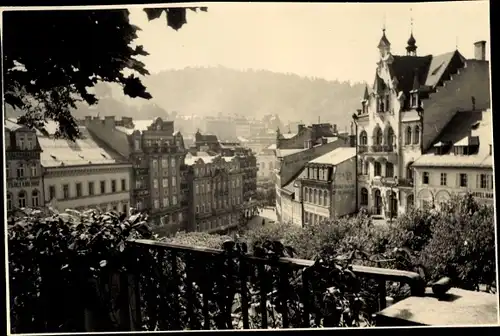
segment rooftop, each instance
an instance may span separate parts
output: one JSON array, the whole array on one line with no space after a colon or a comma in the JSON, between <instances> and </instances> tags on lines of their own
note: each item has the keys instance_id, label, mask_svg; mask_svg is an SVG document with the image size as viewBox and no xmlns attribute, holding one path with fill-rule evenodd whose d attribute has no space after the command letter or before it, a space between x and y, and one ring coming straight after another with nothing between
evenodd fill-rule
<instances>
[{"instance_id":1,"label":"rooftop","mask_svg":"<svg viewBox=\"0 0 500 336\"><path fill-rule=\"evenodd\" d=\"M433 147L425 154L415 161L414 166L464 167L478 167L491 168L493 164L493 159L489 147L492 143L493 134L491 115L491 110L485 111L471 111L457 112L436 140ZM448 146L445 152L438 154L434 153L434 149L438 146L442 146L444 144L461 146L479 144L479 149L476 154L464 155L457 155L454 153L453 146Z\"/></svg>"},{"instance_id":2,"label":"rooftop","mask_svg":"<svg viewBox=\"0 0 500 336\"><path fill-rule=\"evenodd\" d=\"M285 157L302 151L307 150L304 148L300 148L296 149L276 149L277 155L277 157Z\"/></svg>"},{"instance_id":3,"label":"rooftop","mask_svg":"<svg viewBox=\"0 0 500 336\"><path fill-rule=\"evenodd\" d=\"M61 138L57 139L45 136L40 133L38 135L38 141L43 151L41 154L41 165L47 168L52 167L71 166L109 164L121 163L119 156L101 147L89 133L85 127L80 127L81 138L74 141L63 139ZM53 135L57 127L56 123L50 122L46 124L46 130Z\"/></svg>"},{"instance_id":4,"label":"rooftop","mask_svg":"<svg viewBox=\"0 0 500 336\"><path fill-rule=\"evenodd\" d=\"M193 165L197 163L200 159L205 164L213 162L216 158L220 158L227 162L231 162L235 156L231 156L211 155L206 152L197 152L197 155L193 155L189 153L186 156L184 163L187 165Z\"/></svg>"},{"instance_id":5,"label":"rooftop","mask_svg":"<svg viewBox=\"0 0 500 336\"><path fill-rule=\"evenodd\" d=\"M313 160L309 161L309 163L318 164L338 165L339 164L356 156L356 148L352 147L339 147Z\"/></svg>"}]
</instances>

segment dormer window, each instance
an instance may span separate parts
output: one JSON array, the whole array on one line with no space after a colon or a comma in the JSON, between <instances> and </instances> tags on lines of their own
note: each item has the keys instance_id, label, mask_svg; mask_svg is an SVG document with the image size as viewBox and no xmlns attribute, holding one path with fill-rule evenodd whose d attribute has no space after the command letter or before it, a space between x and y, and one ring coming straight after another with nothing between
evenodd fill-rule
<instances>
[{"instance_id":1,"label":"dormer window","mask_svg":"<svg viewBox=\"0 0 500 336\"><path fill-rule=\"evenodd\" d=\"M410 107L413 108L418 108L419 106L419 97L418 92L411 92L410 95Z\"/></svg>"}]
</instances>

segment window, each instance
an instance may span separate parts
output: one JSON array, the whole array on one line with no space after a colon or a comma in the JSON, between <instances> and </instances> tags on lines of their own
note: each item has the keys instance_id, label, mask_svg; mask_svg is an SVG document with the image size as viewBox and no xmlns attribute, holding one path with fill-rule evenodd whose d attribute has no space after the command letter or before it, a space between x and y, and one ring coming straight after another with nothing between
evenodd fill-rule
<instances>
[{"instance_id":1,"label":"window","mask_svg":"<svg viewBox=\"0 0 500 336\"><path fill-rule=\"evenodd\" d=\"M116 180L112 180L111 183L111 192L114 193L116 192L116 186L117 188L116 184Z\"/></svg>"},{"instance_id":2,"label":"window","mask_svg":"<svg viewBox=\"0 0 500 336\"><path fill-rule=\"evenodd\" d=\"M323 201L324 201L323 205L326 206L328 205L328 193L326 190L322 193L324 194L323 197L324 197Z\"/></svg>"},{"instance_id":3,"label":"window","mask_svg":"<svg viewBox=\"0 0 500 336\"><path fill-rule=\"evenodd\" d=\"M173 158L171 160L171 166L172 168L176 168L176 160L177 159Z\"/></svg>"},{"instance_id":4,"label":"window","mask_svg":"<svg viewBox=\"0 0 500 336\"><path fill-rule=\"evenodd\" d=\"M406 171L406 176L408 180L413 180L413 170L412 166L413 162L409 162L411 163L408 163Z\"/></svg>"},{"instance_id":5,"label":"window","mask_svg":"<svg viewBox=\"0 0 500 336\"><path fill-rule=\"evenodd\" d=\"M316 204L317 204L318 200L318 192L315 188L313 191L313 203Z\"/></svg>"},{"instance_id":6,"label":"window","mask_svg":"<svg viewBox=\"0 0 500 336\"><path fill-rule=\"evenodd\" d=\"M154 189L158 189L158 181L159 180L155 179L153 181L153 187Z\"/></svg>"},{"instance_id":7,"label":"window","mask_svg":"<svg viewBox=\"0 0 500 336\"><path fill-rule=\"evenodd\" d=\"M161 162L161 166L164 168L168 168L168 160L167 158L163 158Z\"/></svg>"},{"instance_id":8,"label":"window","mask_svg":"<svg viewBox=\"0 0 500 336\"><path fill-rule=\"evenodd\" d=\"M368 190L366 188L362 188L361 190L361 194L360 205L363 206L368 206Z\"/></svg>"},{"instance_id":9,"label":"window","mask_svg":"<svg viewBox=\"0 0 500 336\"><path fill-rule=\"evenodd\" d=\"M409 125L406 129L406 131L405 144L407 145L411 144L412 140L412 130L410 126Z\"/></svg>"},{"instance_id":10,"label":"window","mask_svg":"<svg viewBox=\"0 0 500 336\"><path fill-rule=\"evenodd\" d=\"M163 178L162 181L162 187L164 188L168 188L168 178Z\"/></svg>"},{"instance_id":11,"label":"window","mask_svg":"<svg viewBox=\"0 0 500 336\"><path fill-rule=\"evenodd\" d=\"M12 195L9 193L7 193L7 211L13 210L12 209Z\"/></svg>"},{"instance_id":12,"label":"window","mask_svg":"<svg viewBox=\"0 0 500 336\"><path fill-rule=\"evenodd\" d=\"M381 176L381 163L377 161L375 162L374 163L374 176Z\"/></svg>"},{"instance_id":13,"label":"window","mask_svg":"<svg viewBox=\"0 0 500 336\"><path fill-rule=\"evenodd\" d=\"M158 169L158 160L154 159L152 161L152 166L154 170Z\"/></svg>"},{"instance_id":14,"label":"window","mask_svg":"<svg viewBox=\"0 0 500 336\"><path fill-rule=\"evenodd\" d=\"M367 140L368 140L367 134L366 131L362 131L360 135L360 145L366 146L368 142Z\"/></svg>"},{"instance_id":15,"label":"window","mask_svg":"<svg viewBox=\"0 0 500 336\"><path fill-rule=\"evenodd\" d=\"M480 187L481 189L485 189L489 188L489 176L485 174L480 174Z\"/></svg>"},{"instance_id":16,"label":"window","mask_svg":"<svg viewBox=\"0 0 500 336\"><path fill-rule=\"evenodd\" d=\"M81 197L82 195L82 184L80 183L76 183L76 195L77 197Z\"/></svg>"},{"instance_id":17,"label":"window","mask_svg":"<svg viewBox=\"0 0 500 336\"><path fill-rule=\"evenodd\" d=\"M323 205L323 195L322 191L319 191L319 203L317 204L322 205Z\"/></svg>"},{"instance_id":18,"label":"window","mask_svg":"<svg viewBox=\"0 0 500 336\"><path fill-rule=\"evenodd\" d=\"M198 196L199 192L199 187L196 183L195 188L195 194L197 194Z\"/></svg>"},{"instance_id":19,"label":"window","mask_svg":"<svg viewBox=\"0 0 500 336\"><path fill-rule=\"evenodd\" d=\"M416 124L414 131L413 140L413 144L419 144L420 140L420 127L417 125Z\"/></svg>"},{"instance_id":20,"label":"window","mask_svg":"<svg viewBox=\"0 0 500 336\"><path fill-rule=\"evenodd\" d=\"M173 206L177 205L177 196L172 196L172 205L175 205Z\"/></svg>"},{"instance_id":21,"label":"window","mask_svg":"<svg viewBox=\"0 0 500 336\"><path fill-rule=\"evenodd\" d=\"M169 199L168 197L164 197L163 200L163 205L164 207L168 207L169 205Z\"/></svg>"},{"instance_id":22,"label":"window","mask_svg":"<svg viewBox=\"0 0 500 336\"><path fill-rule=\"evenodd\" d=\"M33 207L39 207L39 194L38 190L33 190L32 192L32 196L31 203Z\"/></svg>"},{"instance_id":23,"label":"window","mask_svg":"<svg viewBox=\"0 0 500 336\"><path fill-rule=\"evenodd\" d=\"M63 187L63 199L68 199L69 197L69 186L68 184L64 184Z\"/></svg>"},{"instance_id":24,"label":"window","mask_svg":"<svg viewBox=\"0 0 500 336\"><path fill-rule=\"evenodd\" d=\"M143 205L141 201L138 201L136 204L136 208L137 210L141 210L143 209Z\"/></svg>"},{"instance_id":25,"label":"window","mask_svg":"<svg viewBox=\"0 0 500 336\"><path fill-rule=\"evenodd\" d=\"M422 184L429 184L429 172L423 172L422 177Z\"/></svg>"},{"instance_id":26,"label":"window","mask_svg":"<svg viewBox=\"0 0 500 336\"><path fill-rule=\"evenodd\" d=\"M419 97L418 92L413 92L415 93L411 93L410 98L410 107L415 108L417 108L419 105Z\"/></svg>"},{"instance_id":27,"label":"window","mask_svg":"<svg viewBox=\"0 0 500 336\"><path fill-rule=\"evenodd\" d=\"M383 133L381 129L379 128L377 128L376 132L375 141L375 145L381 145L383 140Z\"/></svg>"},{"instance_id":28,"label":"window","mask_svg":"<svg viewBox=\"0 0 500 336\"><path fill-rule=\"evenodd\" d=\"M17 177L19 178L23 178L25 175L25 165L21 163L21 164L18 165L17 170Z\"/></svg>"},{"instance_id":29,"label":"window","mask_svg":"<svg viewBox=\"0 0 500 336\"><path fill-rule=\"evenodd\" d=\"M121 179L121 191L126 191L126 179Z\"/></svg>"},{"instance_id":30,"label":"window","mask_svg":"<svg viewBox=\"0 0 500 336\"><path fill-rule=\"evenodd\" d=\"M20 136L19 139L19 149L24 150L25 148L24 141L24 137Z\"/></svg>"},{"instance_id":31,"label":"window","mask_svg":"<svg viewBox=\"0 0 500 336\"><path fill-rule=\"evenodd\" d=\"M27 137L27 144L26 149L31 150L34 148L33 143L33 139L31 137Z\"/></svg>"},{"instance_id":32,"label":"window","mask_svg":"<svg viewBox=\"0 0 500 336\"><path fill-rule=\"evenodd\" d=\"M386 177L394 177L394 166L391 162L387 162L386 165Z\"/></svg>"},{"instance_id":33,"label":"window","mask_svg":"<svg viewBox=\"0 0 500 336\"><path fill-rule=\"evenodd\" d=\"M56 197L56 189L54 185L50 185L52 186L49 186L49 201L55 199Z\"/></svg>"},{"instance_id":34,"label":"window","mask_svg":"<svg viewBox=\"0 0 500 336\"><path fill-rule=\"evenodd\" d=\"M135 150L140 150L140 139L135 139Z\"/></svg>"},{"instance_id":35,"label":"window","mask_svg":"<svg viewBox=\"0 0 500 336\"><path fill-rule=\"evenodd\" d=\"M440 176L440 185L442 186L446 186L447 184L447 174L445 173L441 173Z\"/></svg>"},{"instance_id":36,"label":"window","mask_svg":"<svg viewBox=\"0 0 500 336\"><path fill-rule=\"evenodd\" d=\"M309 199L309 190L306 186L304 189L304 200L308 201Z\"/></svg>"},{"instance_id":37,"label":"window","mask_svg":"<svg viewBox=\"0 0 500 336\"><path fill-rule=\"evenodd\" d=\"M105 194L106 192L106 181L100 181L100 192L101 194Z\"/></svg>"},{"instance_id":38,"label":"window","mask_svg":"<svg viewBox=\"0 0 500 336\"><path fill-rule=\"evenodd\" d=\"M467 187L468 185L468 178L467 174L461 173L459 175L459 183L460 187Z\"/></svg>"},{"instance_id":39,"label":"window","mask_svg":"<svg viewBox=\"0 0 500 336\"><path fill-rule=\"evenodd\" d=\"M26 207L26 193L24 191L20 191L18 195L18 202L19 208L23 208Z\"/></svg>"},{"instance_id":40,"label":"window","mask_svg":"<svg viewBox=\"0 0 500 336\"><path fill-rule=\"evenodd\" d=\"M94 194L94 182L89 182L88 185L88 190L89 196L95 195Z\"/></svg>"},{"instance_id":41,"label":"window","mask_svg":"<svg viewBox=\"0 0 500 336\"><path fill-rule=\"evenodd\" d=\"M32 164L30 168L31 168L31 176L34 177L38 176L37 167L37 165L36 164Z\"/></svg>"},{"instance_id":42,"label":"window","mask_svg":"<svg viewBox=\"0 0 500 336\"><path fill-rule=\"evenodd\" d=\"M158 199L154 199L153 205L154 203L154 208L157 209L160 207L159 202L159 200Z\"/></svg>"},{"instance_id":43,"label":"window","mask_svg":"<svg viewBox=\"0 0 500 336\"><path fill-rule=\"evenodd\" d=\"M171 182L173 183L171 183L173 188L175 188L177 185L176 177L174 176L173 175Z\"/></svg>"}]
</instances>

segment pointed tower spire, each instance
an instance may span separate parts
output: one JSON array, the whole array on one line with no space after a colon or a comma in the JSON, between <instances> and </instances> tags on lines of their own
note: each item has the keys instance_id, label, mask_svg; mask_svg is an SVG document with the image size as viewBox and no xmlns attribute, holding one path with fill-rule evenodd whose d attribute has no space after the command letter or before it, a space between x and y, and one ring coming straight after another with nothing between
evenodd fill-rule
<instances>
[{"instance_id":1,"label":"pointed tower spire","mask_svg":"<svg viewBox=\"0 0 500 336\"><path fill-rule=\"evenodd\" d=\"M416 56L416 49L417 51L416 41L413 35L413 16L411 16L410 19L410 27L411 25L410 37L407 42L407 46L406 48L408 57L409 56ZM410 13L412 11L411 7L410 9Z\"/></svg>"},{"instance_id":2,"label":"pointed tower spire","mask_svg":"<svg viewBox=\"0 0 500 336\"><path fill-rule=\"evenodd\" d=\"M363 101L365 101L369 100L369 96L368 87L369 86L365 85L364 95L363 97Z\"/></svg>"}]
</instances>

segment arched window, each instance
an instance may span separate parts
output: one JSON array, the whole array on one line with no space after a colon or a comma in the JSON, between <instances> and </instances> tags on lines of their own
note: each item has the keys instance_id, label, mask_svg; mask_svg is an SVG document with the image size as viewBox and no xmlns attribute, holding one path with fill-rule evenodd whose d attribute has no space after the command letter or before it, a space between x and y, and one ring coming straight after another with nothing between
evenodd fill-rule
<instances>
[{"instance_id":1,"label":"arched window","mask_svg":"<svg viewBox=\"0 0 500 336\"><path fill-rule=\"evenodd\" d=\"M306 188L304 188L304 199L307 201L309 201L309 190L306 186Z\"/></svg>"},{"instance_id":2,"label":"arched window","mask_svg":"<svg viewBox=\"0 0 500 336\"><path fill-rule=\"evenodd\" d=\"M31 164L30 169L31 167L31 177L35 177L38 176L38 172L37 165L38 164L35 163Z\"/></svg>"},{"instance_id":3,"label":"arched window","mask_svg":"<svg viewBox=\"0 0 500 336\"><path fill-rule=\"evenodd\" d=\"M314 189L313 193L314 197L313 199L313 203L316 204L318 203L318 193L317 189Z\"/></svg>"},{"instance_id":4,"label":"arched window","mask_svg":"<svg viewBox=\"0 0 500 336\"><path fill-rule=\"evenodd\" d=\"M362 131L360 134L360 145L367 145L367 139L368 139L366 131Z\"/></svg>"},{"instance_id":5,"label":"arched window","mask_svg":"<svg viewBox=\"0 0 500 336\"><path fill-rule=\"evenodd\" d=\"M386 165L386 177L394 177L394 166L391 162L387 162Z\"/></svg>"},{"instance_id":6,"label":"arched window","mask_svg":"<svg viewBox=\"0 0 500 336\"><path fill-rule=\"evenodd\" d=\"M376 133L375 140L375 145L381 145L383 140L383 133L381 129L379 128L378 127L376 131L375 135Z\"/></svg>"},{"instance_id":7,"label":"arched window","mask_svg":"<svg viewBox=\"0 0 500 336\"><path fill-rule=\"evenodd\" d=\"M374 176L381 176L381 163L377 161L375 161L374 164Z\"/></svg>"},{"instance_id":8,"label":"arched window","mask_svg":"<svg viewBox=\"0 0 500 336\"><path fill-rule=\"evenodd\" d=\"M317 192L319 193L318 197L319 195L319 203L317 204L322 205L323 205L323 193L321 190Z\"/></svg>"},{"instance_id":9,"label":"arched window","mask_svg":"<svg viewBox=\"0 0 500 336\"><path fill-rule=\"evenodd\" d=\"M415 127L413 140L413 144L419 144L420 140L420 128L417 124Z\"/></svg>"},{"instance_id":10,"label":"arched window","mask_svg":"<svg viewBox=\"0 0 500 336\"><path fill-rule=\"evenodd\" d=\"M366 188L362 188L361 191L361 198L360 202L361 206L368 206L368 190Z\"/></svg>"},{"instance_id":11,"label":"arched window","mask_svg":"<svg viewBox=\"0 0 500 336\"><path fill-rule=\"evenodd\" d=\"M13 210L12 209L12 197L11 193L7 193L7 211Z\"/></svg>"},{"instance_id":12,"label":"arched window","mask_svg":"<svg viewBox=\"0 0 500 336\"><path fill-rule=\"evenodd\" d=\"M18 195L18 202L19 208L23 208L26 207L26 195L25 191L20 191Z\"/></svg>"},{"instance_id":13,"label":"arched window","mask_svg":"<svg viewBox=\"0 0 500 336\"><path fill-rule=\"evenodd\" d=\"M365 175L369 175L370 171L370 165L368 161L365 161L364 164L364 173Z\"/></svg>"},{"instance_id":14,"label":"arched window","mask_svg":"<svg viewBox=\"0 0 500 336\"><path fill-rule=\"evenodd\" d=\"M326 206L330 205L329 204L328 199L328 193L325 189L325 191L323 191L324 200L322 201L324 201L323 205Z\"/></svg>"},{"instance_id":15,"label":"arched window","mask_svg":"<svg viewBox=\"0 0 500 336\"><path fill-rule=\"evenodd\" d=\"M38 190L33 190L32 192L32 196L31 203L33 207L39 207L39 194Z\"/></svg>"},{"instance_id":16,"label":"arched window","mask_svg":"<svg viewBox=\"0 0 500 336\"><path fill-rule=\"evenodd\" d=\"M407 145L411 144L412 140L412 130L410 126L409 125L406 129L406 133L405 144Z\"/></svg>"},{"instance_id":17,"label":"arched window","mask_svg":"<svg viewBox=\"0 0 500 336\"><path fill-rule=\"evenodd\" d=\"M387 146L392 147L394 142L394 132L391 126L388 126L387 132L387 136L386 141Z\"/></svg>"}]
</instances>

